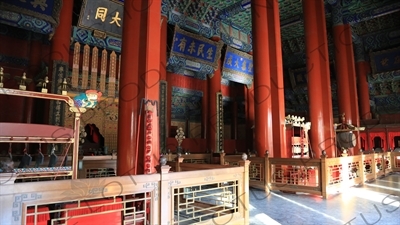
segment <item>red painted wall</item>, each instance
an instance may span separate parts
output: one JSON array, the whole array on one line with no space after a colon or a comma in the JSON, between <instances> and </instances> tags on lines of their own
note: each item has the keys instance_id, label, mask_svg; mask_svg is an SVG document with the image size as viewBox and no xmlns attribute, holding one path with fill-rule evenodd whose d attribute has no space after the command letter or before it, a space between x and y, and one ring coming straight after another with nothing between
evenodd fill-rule
<instances>
[{"instance_id":1,"label":"red painted wall","mask_svg":"<svg viewBox=\"0 0 400 225\"><path fill-rule=\"evenodd\" d=\"M170 73L168 71L167 75L170 82L171 88L172 86L190 89L194 90L203 91L203 94L206 90L206 85L203 85L207 82L204 80L204 81L199 79L193 78L190 77L172 73Z\"/></svg>"}]
</instances>

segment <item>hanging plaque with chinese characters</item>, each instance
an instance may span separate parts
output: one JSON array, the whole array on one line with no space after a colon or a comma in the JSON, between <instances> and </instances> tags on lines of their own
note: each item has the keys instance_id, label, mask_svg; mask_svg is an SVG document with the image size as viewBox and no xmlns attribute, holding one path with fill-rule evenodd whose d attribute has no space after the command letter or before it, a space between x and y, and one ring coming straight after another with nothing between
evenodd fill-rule
<instances>
[{"instance_id":1,"label":"hanging plaque with chinese characters","mask_svg":"<svg viewBox=\"0 0 400 225\"><path fill-rule=\"evenodd\" d=\"M78 26L79 27L91 30L103 32L105 34L116 37L122 37L122 28L123 14L124 10L123 7L123 3L118 1L102 0L83 0L82 7L79 19Z\"/></svg>"},{"instance_id":2,"label":"hanging plaque with chinese characters","mask_svg":"<svg viewBox=\"0 0 400 225\"><path fill-rule=\"evenodd\" d=\"M224 63L223 64L222 78L242 84L251 85L253 81L253 60L252 56L244 52L238 51L233 48L228 46L226 50Z\"/></svg>"},{"instance_id":3,"label":"hanging plaque with chinese characters","mask_svg":"<svg viewBox=\"0 0 400 225\"><path fill-rule=\"evenodd\" d=\"M371 61L371 65L373 72L373 73L377 73L393 71L400 70L400 48L394 48L392 49L385 50L381 51L373 52L370 53Z\"/></svg>"},{"instance_id":4,"label":"hanging plaque with chinese characters","mask_svg":"<svg viewBox=\"0 0 400 225\"><path fill-rule=\"evenodd\" d=\"M224 149L224 131L223 104L223 96L221 92L219 92L216 94L217 102L217 115L216 120L217 118L216 125L216 151L214 152L222 152Z\"/></svg>"},{"instance_id":5,"label":"hanging plaque with chinese characters","mask_svg":"<svg viewBox=\"0 0 400 225\"><path fill-rule=\"evenodd\" d=\"M36 18L48 20L54 20L54 18L52 18L53 14L53 9L55 5L59 5L62 1L46 0L2 0L0 4L1 8L3 8L15 12L21 13L32 16ZM43 16L48 16L47 18Z\"/></svg>"},{"instance_id":6,"label":"hanging plaque with chinese characters","mask_svg":"<svg viewBox=\"0 0 400 225\"><path fill-rule=\"evenodd\" d=\"M186 63L185 67L190 70L197 71L200 69L201 64L205 64L217 69L218 65L218 61L221 55L222 42L215 42L206 38L200 36L183 30L178 27L175 27L175 32L173 40L171 52L171 56L175 55L186 59Z\"/></svg>"},{"instance_id":7,"label":"hanging plaque with chinese characters","mask_svg":"<svg viewBox=\"0 0 400 225\"><path fill-rule=\"evenodd\" d=\"M62 0L0 0L0 10L3 10L19 14L27 15L33 17L37 20L36 23L43 25L40 19L48 22L54 27L58 26L59 21L59 17L62 5ZM13 21L21 21L21 20L21 16L11 16L14 17L20 17L20 18L7 18ZM1 19L5 19L13 14L8 15L4 15Z\"/></svg>"}]
</instances>

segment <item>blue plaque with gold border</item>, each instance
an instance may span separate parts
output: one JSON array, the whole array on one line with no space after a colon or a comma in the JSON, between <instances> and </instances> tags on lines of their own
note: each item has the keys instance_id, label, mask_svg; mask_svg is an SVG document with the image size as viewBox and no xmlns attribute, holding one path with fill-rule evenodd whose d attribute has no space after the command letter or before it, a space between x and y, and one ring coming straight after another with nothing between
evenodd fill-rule
<instances>
[{"instance_id":1,"label":"blue plaque with gold border","mask_svg":"<svg viewBox=\"0 0 400 225\"><path fill-rule=\"evenodd\" d=\"M176 26L171 51L171 56L177 56L185 58L191 61L190 63L186 59L186 64L185 66L187 69L196 71L199 70L200 66L199 64L204 64L212 66L215 71L218 67L218 61L221 55L222 42L217 42L213 41L192 33L183 30Z\"/></svg>"},{"instance_id":2,"label":"blue plaque with gold border","mask_svg":"<svg viewBox=\"0 0 400 225\"><path fill-rule=\"evenodd\" d=\"M78 23L78 27L79 27L91 30L95 30L103 32L112 36L118 37L122 37L122 26L124 10L124 7L122 2L106 0L83 0L81 12Z\"/></svg>"},{"instance_id":3,"label":"blue plaque with gold border","mask_svg":"<svg viewBox=\"0 0 400 225\"><path fill-rule=\"evenodd\" d=\"M377 73L387 72L391 71L400 70L400 48L394 48L388 50L373 52L370 54L371 60L371 66L374 74Z\"/></svg>"},{"instance_id":4,"label":"blue plaque with gold border","mask_svg":"<svg viewBox=\"0 0 400 225\"><path fill-rule=\"evenodd\" d=\"M222 78L232 81L250 86L253 82L254 69L253 68L253 59L252 55L250 55L244 52L239 51L233 48L228 46L226 50L222 73Z\"/></svg>"},{"instance_id":5,"label":"blue plaque with gold border","mask_svg":"<svg viewBox=\"0 0 400 225\"><path fill-rule=\"evenodd\" d=\"M15 13L29 16L39 20L45 21L51 24L54 29L59 23L60 12L62 7L62 0L6 0L2 0L0 3L0 10L3 10Z\"/></svg>"}]
</instances>

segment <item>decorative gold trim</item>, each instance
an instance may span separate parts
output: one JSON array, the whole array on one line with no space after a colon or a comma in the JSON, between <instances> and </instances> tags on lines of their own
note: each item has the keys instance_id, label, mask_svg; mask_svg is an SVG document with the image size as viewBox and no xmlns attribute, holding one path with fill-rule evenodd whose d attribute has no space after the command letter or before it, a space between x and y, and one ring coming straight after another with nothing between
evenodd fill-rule
<instances>
[{"instance_id":1,"label":"decorative gold trim","mask_svg":"<svg viewBox=\"0 0 400 225\"><path fill-rule=\"evenodd\" d=\"M235 48L228 46L227 47L226 52L230 52L229 51L234 53L235 54L236 54L244 58L246 58L250 60L253 60L253 56L245 52L240 51L235 49Z\"/></svg>"},{"instance_id":2,"label":"decorative gold trim","mask_svg":"<svg viewBox=\"0 0 400 225\"><path fill-rule=\"evenodd\" d=\"M251 75L238 71L227 68L224 68L223 70L232 74L240 75L241 76L247 79L249 79L253 81L254 79Z\"/></svg>"}]
</instances>

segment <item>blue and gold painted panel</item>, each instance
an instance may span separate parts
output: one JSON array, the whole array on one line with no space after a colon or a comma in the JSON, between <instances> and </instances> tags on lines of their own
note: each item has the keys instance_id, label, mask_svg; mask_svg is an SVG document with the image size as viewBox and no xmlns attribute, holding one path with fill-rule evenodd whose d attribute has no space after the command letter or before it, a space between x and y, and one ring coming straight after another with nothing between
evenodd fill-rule
<instances>
[{"instance_id":1,"label":"blue and gold painted panel","mask_svg":"<svg viewBox=\"0 0 400 225\"><path fill-rule=\"evenodd\" d=\"M78 25L80 27L92 30L96 30L118 37L122 37L122 27L123 15L124 11L123 4L119 2L107 0L85 0L82 4L81 14L80 15Z\"/></svg>"},{"instance_id":2,"label":"blue and gold painted panel","mask_svg":"<svg viewBox=\"0 0 400 225\"><path fill-rule=\"evenodd\" d=\"M52 34L59 23L59 18L62 5L62 0L4 0L0 2L0 23L1 23L16 27L42 34Z\"/></svg>"},{"instance_id":3,"label":"blue and gold painted panel","mask_svg":"<svg viewBox=\"0 0 400 225\"><path fill-rule=\"evenodd\" d=\"M252 56L248 54L234 49L228 46L226 51L223 65L222 78L239 83L245 84L250 86L252 84L254 72L253 67L253 60Z\"/></svg>"},{"instance_id":4,"label":"blue and gold painted panel","mask_svg":"<svg viewBox=\"0 0 400 225\"><path fill-rule=\"evenodd\" d=\"M215 42L210 40L183 30L175 26L175 32L172 45L171 52L171 57L176 56L191 60L194 63L186 63L185 68L191 70L198 71L202 65L199 64L204 64L208 65L212 67L216 70L218 66L218 61L221 55L222 42Z\"/></svg>"},{"instance_id":5,"label":"blue and gold painted panel","mask_svg":"<svg viewBox=\"0 0 400 225\"><path fill-rule=\"evenodd\" d=\"M62 0L2 0L0 3L0 9L6 10L8 11L31 16L38 19L47 21L56 26L59 22L59 17L62 4Z\"/></svg>"},{"instance_id":6,"label":"blue and gold painted panel","mask_svg":"<svg viewBox=\"0 0 400 225\"><path fill-rule=\"evenodd\" d=\"M371 64L373 71L373 73L378 73L391 71L400 70L400 48L396 48L394 49L386 50L382 51L374 52L370 54L371 60Z\"/></svg>"},{"instance_id":7,"label":"blue and gold painted panel","mask_svg":"<svg viewBox=\"0 0 400 225\"><path fill-rule=\"evenodd\" d=\"M193 122L195 121L197 122L201 121L202 107L202 102L203 92L195 90L178 87L172 87L171 116L171 120L178 121L186 121L188 120Z\"/></svg>"},{"instance_id":8,"label":"blue and gold painted panel","mask_svg":"<svg viewBox=\"0 0 400 225\"><path fill-rule=\"evenodd\" d=\"M108 36L104 38L101 38L93 36L92 32L88 30L83 28L73 27L72 30L72 36L73 40L83 44L87 44L91 46L95 46L100 48L104 48L108 50L114 51L120 53L121 51L122 41L121 39L116 37Z\"/></svg>"}]
</instances>

